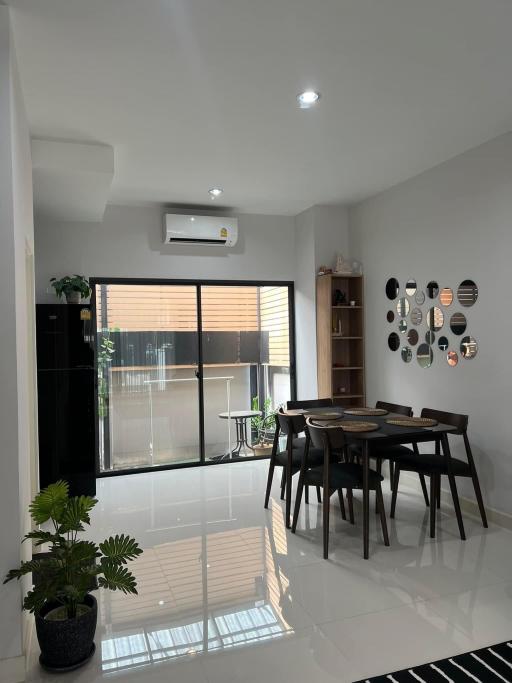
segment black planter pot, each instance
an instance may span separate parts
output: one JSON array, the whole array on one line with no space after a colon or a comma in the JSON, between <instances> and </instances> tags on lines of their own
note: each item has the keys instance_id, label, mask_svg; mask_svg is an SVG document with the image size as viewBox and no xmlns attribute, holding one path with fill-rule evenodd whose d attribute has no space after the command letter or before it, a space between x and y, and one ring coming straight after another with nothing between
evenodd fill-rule
<instances>
[{"instance_id":1,"label":"black planter pot","mask_svg":"<svg viewBox=\"0 0 512 683\"><path fill-rule=\"evenodd\" d=\"M87 612L73 619L68 619L60 621L51 621L44 618L51 610L59 605L54 603L47 603L35 617L36 629L38 640L41 651L40 662L43 668L56 672L73 670L86 663L92 656L95 650L94 641L97 619L97 600L89 593L83 601L90 608Z\"/></svg>"}]
</instances>

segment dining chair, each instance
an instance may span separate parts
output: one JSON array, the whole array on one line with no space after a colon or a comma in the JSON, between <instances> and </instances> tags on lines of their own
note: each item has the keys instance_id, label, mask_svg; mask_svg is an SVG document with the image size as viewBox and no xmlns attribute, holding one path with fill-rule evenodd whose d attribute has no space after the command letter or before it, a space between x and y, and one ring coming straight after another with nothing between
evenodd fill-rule
<instances>
[{"instance_id":1,"label":"dining chair","mask_svg":"<svg viewBox=\"0 0 512 683\"><path fill-rule=\"evenodd\" d=\"M302 410L322 408L328 408L333 406L333 402L332 398L326 398L324 399L296 400L291 400L287 402L287 410ZM295 437L293 442L295 447L304 447L305 443L305 437L299 436Z\"/></svg>"},{"instance_id":2,"label":"dining chair","mask_svg":"<svg viewBox=\"0 0 512 683\"><path fill-rule=\"evenodd\" d=\"M323 423L314 420L314 416L306 419L308 434L314 447L323 451L322 465L312 461L309 456L310 449L305 451L303 460L301 464L293 518L292 533L296 532L297 523L304 486L313 485L323 487L323 558L328 559L330 499L333 493L337 490L342 517L346 519L343 497L343 489L347 489L347 498L350 522L354 524L353 489L363 489L363 466L354 462L341 461L341 454L345 453L346 439L342 427ZM389 545L389 541L381 486L382 476L375 471L370 469L369 474L369 488L376 491L377 505L379 509L382 529L385 545Z\"/></svg>"},{"instance_id":3,"label":"dining chair","mask_svg":"<svg viewBox=\"0 0 512 683\"><path fill-rule=\"evenodd\" d=\"M477 472L467 434L468 416L425 408L421 411L421 417L433 419L440 423L452 426L456 429L454 434L462 437L465 449L467 461L451 457L447 434L443 434L440 440L436 440L434 453L427 453L411 452L406 456L402 456L395 461L395 471L391 507L391 519L395 516L400 473L403 471L414 472L430 477L430 537L435 538L436 509L440 507L441 479L443 475L448 477L453 502L456 514L461 539L465 541L465 534L456 484L456 477L464 477L472 479L474 489L483 525L487 529L488 523ZM441 444L444 450L441 454Z\"/></svg>"},{"instance_id":4,"label":"dining chair","mask_svg":"<svg viewBox=\"0 0 512 683\"><path fill-rule=\"evenodd\" d=\"M275 467L282 467L285 487L283 491L283 480L281 486L281 498L285 497L285 509L286 527L290 529L291 497L291 485L293 475L299 472L305 453L309 453L309 460L317 464L321 463L323 459L323 450L310 447L310 438L306 426L305 416L301 415L288 415L280 411L276 415L276 426L269 466L264 507L268 507ZM304 446L294 446L294 441L298 434L305 432ZM286 437L286 447L284 451L279 451L279 444L281 433ZM321 502L320 495L320 489L317 485L317 494L318 502ZM307 502L309 502L309 497L306 490Z\"/></svg>"}]
</instances>

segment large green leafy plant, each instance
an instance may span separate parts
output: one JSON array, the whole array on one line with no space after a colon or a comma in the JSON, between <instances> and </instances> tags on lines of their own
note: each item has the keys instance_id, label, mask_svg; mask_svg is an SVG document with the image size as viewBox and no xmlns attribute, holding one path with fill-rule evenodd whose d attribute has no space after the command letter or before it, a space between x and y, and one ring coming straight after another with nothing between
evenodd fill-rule
<instances>
[{"instance_id":1,"label":"large green leafy plant","mask_svg":"<svg viewBox=\"0 0 512 683\"><path fill-rule=\"evenodd\" d=\"M57 297L61 298L63 295L67 295L73 292L79 292L84 299L89 297L92 291L88 280L83 276L75 274L72 276L67 275L57 280L55 277L50 279L52 286L55 290Z\"/></svg>"},{"instance_id":2,"label":"large green leafy plant","mask_svg":"<svg viewBox=\"0 0 512 683\"><path fill-rule=\"evenodd\" d=\"M50 529L30 531L23 540L33 540L37 545L50 544L49 555L41 559L35 558L10 571L5 578L4 583L31 573L37 574L37 583L24 599L23 608L31 612L39 612L46 602L60 604L68 619L77 616L77 609L83 602L86 595L97 585L112 590L120 590L126 594L137 594L135 578L125 565L142 553L136 541L125 534L109 538L98 545L89 540L79 540L78 534L85 530L84 524L90 524L90 511L98 502L95 498L87 496L69 497L67 481L59 481L38 493L29 507L30 515L37 526L49 523Z\"/></svg>"}]
</instances>

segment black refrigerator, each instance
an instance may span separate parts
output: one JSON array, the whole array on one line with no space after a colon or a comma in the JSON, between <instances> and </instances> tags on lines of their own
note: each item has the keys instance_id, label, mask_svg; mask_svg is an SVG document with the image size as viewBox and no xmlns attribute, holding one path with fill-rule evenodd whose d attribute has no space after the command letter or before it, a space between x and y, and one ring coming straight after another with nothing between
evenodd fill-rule
<instances>
[{"instance_id":1,"label":"black refrigerator","mask_svg":"<svg viewBox=\"0 0 512 683\"><path fill-rule=\"evenodd\" d=\"M95 392L96 380L90 307L77 304L37 304L36 312L38 399L39 466L40 488L63 478L69 483L71 495L94 495L96 490L95 445Z\"/></svg>"}]
</instances>

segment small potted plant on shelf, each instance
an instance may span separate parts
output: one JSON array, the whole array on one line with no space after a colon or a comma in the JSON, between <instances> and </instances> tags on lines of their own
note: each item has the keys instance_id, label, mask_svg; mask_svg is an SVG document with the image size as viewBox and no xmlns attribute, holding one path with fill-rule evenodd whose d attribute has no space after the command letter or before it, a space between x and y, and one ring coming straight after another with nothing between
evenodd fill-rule
<instances>
[{"instance_id":1,"label":"small potted plant on shelf","mask_svg":"<svg viewBox=\"0 0 512 683\"><path fill-rule=\"evenodd\" d=\"M272 400L268 396L264 401L262 415L251 418L251 426L256 432L256 442L254 445L255 455L267 455L271 453L275 422L275 416L277 411L272 409ZM260 411L259 403L259 399L256 395L252 400L252 411Z\"/></svg>"},{"instance_id":2,"label":"small potted plant on shelf","mask_svg":"<svg viewBox=\"0 0 512 683\"><path fill-rule=\"evenodd\" d=\"M33 540L37 546L49 544L50 550L39 559L35 556L7 574L4 583L31 573L35 584L24 599L23 608L34 614L38 640L41 651L40 662L43 667L54 672L68 671L77 668L87 662L95 652L94 640L97 618L97 602L91 591L98 587L121 591L126 594L137 594L135 578L125 565L142 553L136 541L127 535L111 537L98 545L88 540L79 540L78 535L90 521L89 513L98 501L90 496L69 497L67 482L58 481L37 494L29 508L34 523L39 526L47 523L48 530L37 529L27 534L23 540Z\"/></svg>"},{"instance_id":3,"label":"small potted plant on shelf","mask_svg":"<svg viewBox=\"0 0 512 683\"><path fill-rule=\"evenodd\" d=\"M67 303L72 304L79 304L82 298L85 299L91 295L91 288L87 279L83 276L76 274L72 276L67 275L59 279L53 278L50 279L51 284L55 291L58 298L65 296Z\"/></svg>"}]
</instances>

